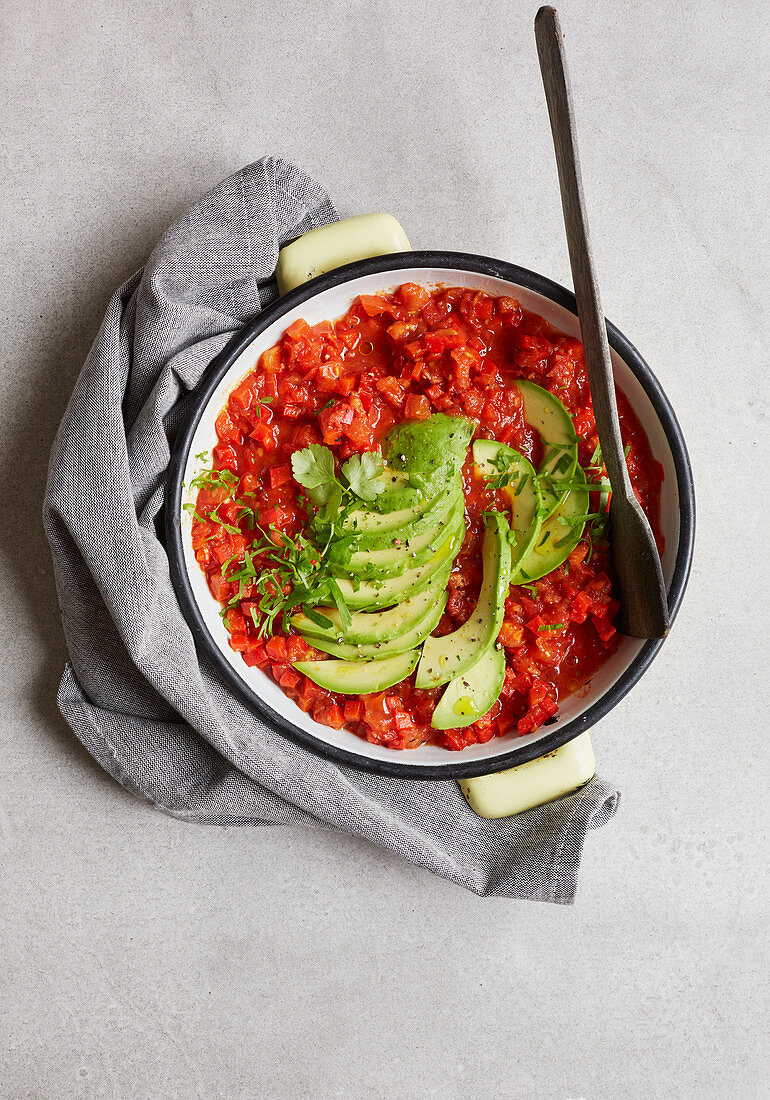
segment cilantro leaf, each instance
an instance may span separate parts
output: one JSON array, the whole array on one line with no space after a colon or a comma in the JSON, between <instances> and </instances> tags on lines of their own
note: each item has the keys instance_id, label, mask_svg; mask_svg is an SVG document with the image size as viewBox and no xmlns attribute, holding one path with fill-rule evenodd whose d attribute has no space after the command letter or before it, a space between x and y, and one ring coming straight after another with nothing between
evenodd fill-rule
<instances>
[{"instance_id":1,"label":"cilantro leaf","mask_svg":"<svg viewBox=\"0 0 770 1100\"><path fill-rule=\"evenodd\" d=\"M342 473L346 478L353 493L360 498L367 501L374 500L386 487L385 482L382 477L383 469L383 459L381 454L372 451L353 455L342 467Z\"/></svg>"},{"instance_id":2,"label":"cilantro leaf","mask_svg":"<svg viewBox=\"0 0 770 1100\"><path fill-rule=\"evenodd\" d=\"M291 457L291 462L293 477L306 491L307 495L313 503L319 506L325 504L338 495L340 487L334 472L334 459L330 449L320 444L312 444L305 448L294 452Z\"/></svg>"}]
</instances>

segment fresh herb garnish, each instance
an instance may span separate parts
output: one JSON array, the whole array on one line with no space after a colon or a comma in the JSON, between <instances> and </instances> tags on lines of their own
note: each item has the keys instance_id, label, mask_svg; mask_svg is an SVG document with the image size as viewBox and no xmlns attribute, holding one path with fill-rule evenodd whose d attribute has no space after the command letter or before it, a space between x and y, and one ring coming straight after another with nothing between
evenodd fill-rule
<instances>
[{"instance_id":1,"label":"fresh herb garnish","mask_svg":"<svg viewBox=\"0 0 770 1100\"><path fill-rule=\"evenodd\" d=\"M568 516L559 516L559 521L562 525L573 526L581 525L591 520L603 518L603 513L599 512L593 512L580 515Z\"/></svg>"},{"instance_id":2,"label":"fresh herb garnish","mask_svg":"<svg viewBox=\"0 0 770 1100\"><path fill-rule=\"evenodd\" d=\"M500 452L489 462L499 471L498 473L485 475L487 488L496 491L502 490L513 482L516 471L516 463L508 458L504 453ZM529 473L519 477L517 486L513 495L518 496L523 490L530 477Z\"/></svg>"},{"instance_id":3,"label":"fresh herb garnish","mask_svg":"<svg viewBox=\"0 0 770 1100\"><path fill-rule=\"evenodd\" d=\"M220 613L227 624L229 612L244 600L250 601L249 613L259 637L270 636L276 631L279 617L300 605L308 616L319 626L332 626L331 619L312 609L318 604L336 605L343 628L350 624L351 617L327 553L335 530L333 522L323 545L318 545L303 535L293 538L272 524L265 530L258 525L259 512L235 495L241 479L229 470L206 469L197 475L191 487L224 490L227 495L206 513L191 502L183 506L198 522L210 524L233 535L243 534L241 527L226 521L219 513L224 504L237 508L237 520L256 533L255 541L242 550L242 559L234 553L221 565L221 576L234 586L234 593ZM339 501L345 491L335 477L333 458L328 448L314 445L292 456L292 466L296 457L301 481L309 497L326 502ZM196 457L200 460L207 458L204 453ZM365 480L365 472L360 472L360 480ZM207 539L216 537L216 529Z\"/></svg>"},{"instance_id":4,"label":"fresh herb garnish","mask_svg":"<svg viewBox=\"0 0 770 1100\"><path fill-rule=\"evenodd\" d=\"M382 477L384 466L382 455L377 452L365 452L361 454L354 454L342 467L342 472L348 482L351 491L360 498L367 501L371 501L384 491L386 484Z\"/></svg>"},{"instance_id":5,"label":"fresh herb garnish","mask_svg":"<svg viewBox=\"0 0 770 1100\"><path fill-rule=\"evenodd\" d=\"M294 452L291 457L291 466L294 479L304 488L308 497L314 504L321 506L330 500L339 484L335 474L333 454L329 448L319 444L312 444L305 448Z\"/></svg>"},{"instance_id":6,"label":"fresh herb garnish","mask_svg":"<svg viewBox=\"0 0 770 1100\"><path fill-rule=\"evenodd\" d=\"M229 496L233 486L239 483L239 476L226 468L224 469L207 469L200 472L191 481L189 487L195 489L215 490L219 489L226 490ZM202 456L196 456L199 460Z\"/></svg>"},{"instance_id":7,"label":"fresh herb garnish","mask_svg":"<svg viewBox=\"0 0 770 1100\"><path fill-rule=\"evenodd\" d=\"M370 502L387 487L383 475L384 467L382 454L372 451L353 455L340 469L346 484L339 480L335 473L333 454L329 448L318 444L311 445L292 454L291 462L294 479L302 486L311 502L319 507L333 503L338 511L345 504L352 503L351 496Z\"/></svg>"},{"instance_id":8,"label":"fresh herb garnish","mask_svg":"<svg viewBox=\"0 0 770 1100\"><path fill-rule=\"evenodd\" d=\"M558 624L542 625L538 625L538 631L548 631L564 629L566 624L562 623L556 623Z\"/></svg>"},{"instance_id":9,"label":"fresh herb garnish","mask_svg":"<svg viewBox=\"0 0 770 1100\"><path fill-rule=\"evenodd\" d=\"M322 628L331 628L335 625L332 620L317 611L310 604L303 604L302 610L306 617L316 625Z\"/></svg>"},{"instance_id":10,"label":"fresh herb garnish","mask_svg":"<svg viewBox=\"0 0 770 1100\"><path fill-rule=\"evenodd\" d=\"M269 636L275 632L279 615L288 614L298 606L319 626L334 625L327 617L318 612L311 613L315 605L335 603L344 629L350 622L350 614L338 584L329 571L329 564L322 551L301 534L294 538L270 525L268 532L260 528L261 540L244 550L244 561L224 575L225 579L238 587L221 613L225 618L228 611L245 599L254 603L259 611L259 622L250 609L259 638Z\"/></svg>"}]
</instances>

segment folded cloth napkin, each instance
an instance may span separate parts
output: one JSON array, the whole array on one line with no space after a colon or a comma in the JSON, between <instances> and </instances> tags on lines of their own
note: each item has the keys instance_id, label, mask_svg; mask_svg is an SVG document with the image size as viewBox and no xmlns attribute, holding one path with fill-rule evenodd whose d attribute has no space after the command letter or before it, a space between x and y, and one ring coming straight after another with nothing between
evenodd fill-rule
<instances>
[{"instance_id":1,"label":"folded cloth napkin","mask_svg":"<svg viewBox=\"0 0 770 1100\"><path fill-rule=\"evenodd\" d=\"M275 731L219 682L204 654L198 653L171 586L166 554L156 530L172 440L203 370L236 331L278 296L273 276L281 243L338 217L323 188L293 165L267 157L222 182L164 234L145 267L115 294L79 378L53 446L44 509L70 659L59 688L59 709L85 747L120 784L161 809L187 821L216 825L329 825L369 839L479 894L572 902L585 834L612 818L620 795L598 777L576 794L507 820L485 821L470 811L455 783L382 778L324 760Z\"/></svg>"}]
</instances>

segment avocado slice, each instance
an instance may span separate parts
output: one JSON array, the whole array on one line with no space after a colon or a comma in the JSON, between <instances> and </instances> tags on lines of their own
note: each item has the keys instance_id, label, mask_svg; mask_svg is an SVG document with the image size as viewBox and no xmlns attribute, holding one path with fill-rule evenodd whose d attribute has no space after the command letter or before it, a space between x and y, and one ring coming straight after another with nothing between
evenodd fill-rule
<instances>
[{"instance_id":1,"label":"avocado slice","mask_svg":"<svg viewBox=\"0 0 770 1100\"><path fill-rule=\"evenodd\" d=\"M291 617L292 628L305 636L311 645L316 645L316 639L353 645L367 645L387 642L412 630L423 622L445 593L450 565L444 565L426 589L387 610L371 612L360 611L352 613L350 626L344 630L337 610L329 607L316 607L317 611L332 622L332 627L322 627L300 612Z\"/></svg>"},{"instance_id":2,"label":"avocado slice","mask_svg":"<svg viewBox=\"0 0 770 1100\"><path fill-rule=\"evenodd\" d=\"M542 523L537 541L520 563L511 583L516 584L526 584L546 575L563 563L581 539L586 522L568 522L589 512L589 494L584 473L581 467L577 465L572 481L581 483L581 489L573 489L568 492L551 517Z\"/></svg>"},{"instance_id":3,"label":"avocado slice","mask_svg":"<svg viewBox=\"0 0 770 1100\"><path fill-rule=\"evenodd\" d=\"M449 535L428 560L398 576L382 580L364 581L340 577L337 582L346 605L353 611L359 610L387 608L399 603L433 585L440 569L445 566L449 567L462 546L465 532L464 522Z\"/></svg>"},{"instance_id":4,"label":"avocado slice","mask_svg":"<svg viewBox=\"0 0 770 1100\"><path fill-rule=\"evenodd\" d=\"M433 513L434 509L442 506L446 494L442 492L430 500L426 500L417 505L381 514L362 507L354 509L341 521L341 530L348 534L360 535L362 537L388 536L402 527L416 523L425 518L430 525L432 518L428 513Z\"/></svg>"},{"instance_id":5,"label":"avocado slice","mask_svg":"<svg viewBox=\"0 0 770 1100\"><path fill-rule=\"evenodd\" d=\"M299 661L294 663L294 668L321 687L337 693L354 695L367 694L384 690L404 680L412 671L417 663L419 655L416 651L409 651L383 660L363 661L330 660L322 661Z\"/></svg>"},{"instance_id":6,"label":"avocado slice","mask_svg":"<svg viewBox=\"0 0 770 1100\"><path fill-rule=\"evenodd\" d=\"M329 559L337 572L344 576L378 579L394 577L418 566L430 558L446 537L457 531L464 522L464 497L457 495L450 512L436 524L412 539L396 538L386 549L370 550L357 550L351 554L349 549L342 544L330 548Z\"/></svg>"},{"instance_id":7,"label":"avocado slice","mask_svg":"<svg viewBox=\"0 0 770 1100\"><path fill-rule=\"evenodd\" d=\"M512 545L511 572L513 577L519 564L537 542L542 520L543 502L537 475L531 463L515 449L494 440L476 440L473 446L474 461L483 476L488 477L507 472L510 480L503 490L509 498L512 512L512 533L516 539Z\"/></svg>"},{"instance_id":8,"label":"avocado slice","mask_svg":"<svg viewBox=\"0 0 770 1100\"><path fill-rule=\"evenodd\" d=\"M509 590L511 553L509 524L505 516L497 512L487 513L487 524L482 545L483 575L479 599L467 622L457 630L442 637L429 637L424 644L422 655L417 671L416 684L417 688L433 688L449 681L467 671L493 646L502 624L505 600Z\"/></svg>"},{"instance_id":9,"label":"avocado slice","mask_svg":"<svg viewBox=\"0 0 770 1100\"><path fill-rule=\"evenodd\" d=\"M538 473L542 480L540 486L543 498L542 517L547 520L564 498L564 493L559 491L557 480L569 480L574 475L578 460L578 440L571 417L562 402L552 393L532 382L520 379L514 382L524 401L524 416L527 423L539 432L545 448L545 454Z\"/></svg>"},{"instance_id":10,"label":"avocado slice","mask_svg":"<svg viewBox=\"0 0 770 1100\"><path fill-rule=\"evenodd\" d=\"M433 713L431 724L436 729L462 728L472 724L488 712L497 700L503 685L506 668L505 652L502 648L498 649L493 645L469 670L451 680L445 689Z\"/></svg>"},{"instance_id":11,"label":"avocado slice","mask_svg":"<svg viewBox=\"0 0 770 1100\"><path fill-rule=\"evenodd\" d=\"M303 639L315 648L343 659L352 661L360 659L381 659L419 647L436 627L443 613L448 597L448 592L444 590L419 622L406 631L392 634L388 639L372 643L354 644L302 634ZM381 612L373 614L386 615L390 612Z\"/></svg>"},{"instance_id":12,"label":"avocado slice","mask_svg":"<svg viewBox=\"0 0 770 1100\"><path fill-rule=\"evenodd\" d=\"M408 475L409 486L397 482L377 497L376 508L382 513L417 506L424 500L436 497L456 481L460 474L475 427L473 423L463 418L448 416L442 413L435 413L425 420L406 422L393 428L385 439L384 448L386 463L394 478L403 473Z\"/></svg>"},{"instance_id":13,"label":"avocado slice","mask_svg":"<svg viewBox=\"0 0 770 1100\"><path fill-rule=\"evenodd\" d=\"M353 551L372 551L392 548L396 537L403 543L416 537L444 520L462 494L462 483L459 476L456 481L430 502L430 507L422 512L418 509L403 509L383 515L361 509L352 514L360 524L359 533L350 532L346 520L342 527Z\"/></svg>"}]
</instances>

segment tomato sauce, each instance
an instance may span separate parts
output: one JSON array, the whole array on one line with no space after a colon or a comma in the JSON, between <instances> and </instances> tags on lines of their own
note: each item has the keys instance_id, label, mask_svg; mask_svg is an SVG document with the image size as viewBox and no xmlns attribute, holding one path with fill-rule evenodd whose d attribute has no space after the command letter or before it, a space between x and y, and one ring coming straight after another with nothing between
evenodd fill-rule
<instances>
[{"instance_id":1,"label":"tomato sauce","mask_svg":"<svg viewBox=\"0 0 770 1100\"><path fill-rule=\"evenodd\" d=\"M539 436L524 422L521 397L511 381L525 377L556 394L568 409L579 437L579 460L584 469L592 466L598 442L581 343L561 333L513 299L455 287L430 290L409 282L390 294L361 295L341 319L312 326L296 320L229 397L216 422L218 442L213 453L213 468L231 472L240 497L253 507L263 531L271 525L295 538L308 524L307 502L291 474L291 453L314 443L327 445L341 462L355 453L379 449L384 436L398 422L428 418L434 411L468 418L476 424L476 437L494 438L519 450L537 466L542 454ZM324 659L278 618L272 638L259 637L255 595L247 590L225 617L231 645L249 665L264 669L306 713L335 729L345 726L372 742L403 750L431 741L454 751L510 733L524 735L555 719L559 701L581 689L619 645L609 544L586 533L565 564L532 585L511 587L500 637L508 664L501 697L488 714L467 728L436 732L429 723L441 690L417 690L412 677L387 691L368 696L342 696L319 687L291 667L299 658ZM228 562L240 562L254 538L226 487L203 487L198 494L192 536L195 553L215 598L226 605L238 590L226 579ZM437 633L453 631L467 619L479 593L482 513L491 507L507 512L510 503L475 474L470 454L463 471L468 532L449 579L449 600ZM626 398L618 391L620 419L631 483L661 545L659 506L662 471ZM599 491L592 491L591 511L599 510ZM601 470L587 469L588 478L598 483Z\"/></svg>"}]
</instances>

